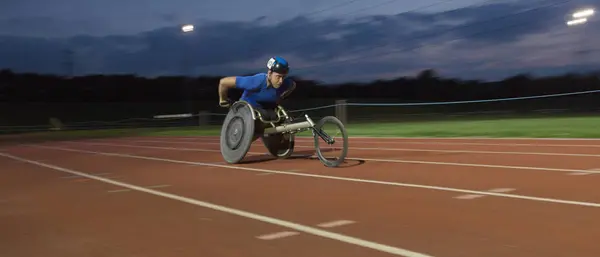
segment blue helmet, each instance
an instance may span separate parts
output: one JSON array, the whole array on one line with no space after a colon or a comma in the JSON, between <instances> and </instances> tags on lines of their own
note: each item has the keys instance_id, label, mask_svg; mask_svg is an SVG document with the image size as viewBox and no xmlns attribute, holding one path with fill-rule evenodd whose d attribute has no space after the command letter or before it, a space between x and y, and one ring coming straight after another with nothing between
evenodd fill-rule
<instances>
[{"instance_id":1,"label":"blue helmet","mask_svg":"<svg viewBox=\"0 0 600 257\"><path fill-rule=\"evenodd\" d=\"M270 58L267 64L267 66L268 70L282 74L287 74L289 71L289 66L287 61L280 57L276 56L271 58Z\"/></svg>"}]
</instances>

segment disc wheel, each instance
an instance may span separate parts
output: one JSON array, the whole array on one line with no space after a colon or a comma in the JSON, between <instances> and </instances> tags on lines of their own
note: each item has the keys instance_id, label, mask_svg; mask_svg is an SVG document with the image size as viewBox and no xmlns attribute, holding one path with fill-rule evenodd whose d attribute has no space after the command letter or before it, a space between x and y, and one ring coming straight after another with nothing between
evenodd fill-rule
<instances>
[{"instance_id":1,"label":"disc wheel","mask_svg":"<svg viewBox=\"0 0 600 257\"><path fill-rule=\"evenodd\" d=\"M317 156L322 163L328 167L336 167L344 162L348 151L348 136L344 124L337 118L333 116L326 116L316 123L313 131L314 141ZM335 141L330 144L324 139L329 137ZM336 147L333 145L339 145Z\"/></svg>"},{"instance_id":2,"label":"disc wheel","mask_svg":"<svg viewBox=\"0 0 600 257\"><path fill-rule=\"evenodd\" d=\"M221 131L220 144L220 148L222 156L226 162L232 164L239 163L245 156L248 151L253 140L255 126L255 122L252 118L250 109L243 106L238 106L238 108L231 108L224 121Z\"/></svg>"},{"instance_id":3,"label":"disc wheel","mask_svg":"<svg viewBox=\"0 0 600 257\"><path fill-rule=\"evenodd\" d=\"M238 149L241 143L244 136L244 122L242 118L238 116L234 116L231 120L227 125L226 131L227 135L225 141L229 149L234 150Z\"/></svg>"}]
</instances>

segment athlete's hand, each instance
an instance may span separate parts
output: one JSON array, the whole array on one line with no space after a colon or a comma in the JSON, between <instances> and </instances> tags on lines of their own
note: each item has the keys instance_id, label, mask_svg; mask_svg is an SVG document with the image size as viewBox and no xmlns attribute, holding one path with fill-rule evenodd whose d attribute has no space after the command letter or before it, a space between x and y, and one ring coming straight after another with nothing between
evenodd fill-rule
<instances>
[{"instance_id":1,"label":"athlete's hand","mask_svg":"<svg viewBox=\"0 0 600 257\"><path fill-rule=\"evenodd\" d=\"M226 108L230 107L230 102L227 100L220 99L219 105L222 107Z\"/></svg>"}]
</instances>

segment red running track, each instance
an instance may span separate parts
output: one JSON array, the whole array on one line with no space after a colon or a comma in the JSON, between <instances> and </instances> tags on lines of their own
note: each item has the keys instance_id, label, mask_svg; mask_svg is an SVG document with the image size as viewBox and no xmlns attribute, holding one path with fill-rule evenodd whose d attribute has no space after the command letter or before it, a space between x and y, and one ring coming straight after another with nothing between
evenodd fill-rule
<instances>
[{"instance_id":1,"label":"red running track","mask_svg":"<svg viewBox=\"0 0 600 257\"><path fill-rule=\"evenodd\" d=\"M314 159L269 160L263 156L248 156L252 163L233 165L222 164L216 138L141 137L49 143L29 146L3 147L0 152L0 238L0 256L294 256L434 256L439 257L512 256L599 256L600 246L595 244L600 233L600 189L595 185L600 179L593 170L600 167L600 140L422 139L396 139L352 138L347 166L335 169L327 168ZM311 140L299 138L297 152L311 153ZM250 151L254 154L263 154L265 150L257 141Z\"/></svg>"}]
</instances>

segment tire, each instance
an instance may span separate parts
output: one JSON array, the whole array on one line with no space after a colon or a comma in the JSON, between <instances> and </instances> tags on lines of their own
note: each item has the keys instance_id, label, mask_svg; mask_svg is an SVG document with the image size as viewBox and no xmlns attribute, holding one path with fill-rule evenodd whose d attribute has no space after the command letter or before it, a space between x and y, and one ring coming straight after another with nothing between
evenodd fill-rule
<instances>
[{"instance_id":1,"label":"tire","mask_svg":"<svg viewBox=\"0 0 600 257\"><path fill-rule=\"evenodd\" d=\"M278 134L263 135L261 138L264 145L272 156L282 159L288 158L294 153L295 135L291 134L285 135L280 133ZM288 137L288 139L283 139L284 136Z\"/></svg>"},{"instance_id":2,"label":"tire","mask_svg":"<svg viewBox=\"0 0 600 257\"><path fill-rule=\"evenodd\" d=\"M348 135L344 125L339 119L333 116L327 116L316 122L313 133L315 148L317 155L319 159L325 166L330 167L337 167L344 162L348 152ZM320 135L316 132L321 130L326 123L332 123L336 125L342 134L342 138L344 141L342 144L342 151L336 160L328 160L323 154L323 153L319 147L320 144L328 144L319 136Z\"/></svg>"},{"instance_id":3,"label":"tire","mask_svg":"<svg viewBox=\"0 0 600 257\"><path fill-rule=\"evenodd\" d=\"M247 107L243 105L239 107L230 109L223 123L220 140L220 148L223 159L228 163L233 164L239 163L246 155L254 139L255 133L255 122L252 118L251 110Z\"/></svg>"}]
</instances>

